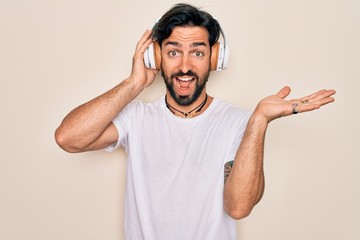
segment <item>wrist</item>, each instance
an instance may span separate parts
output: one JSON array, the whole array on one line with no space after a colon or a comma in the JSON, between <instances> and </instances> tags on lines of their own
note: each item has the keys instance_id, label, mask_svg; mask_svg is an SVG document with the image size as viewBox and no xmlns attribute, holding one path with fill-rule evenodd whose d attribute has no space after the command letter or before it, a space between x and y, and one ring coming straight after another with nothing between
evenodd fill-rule
<instances>
[{"instance_id":1,"label":"wrist","mask_svg":"<svg viewBox=\"0 0 360 240\"><path fill-rule=\"evenodd\" d=\"M270 121L261 113L255 110L251 116L249 120L248 125L254 125L258 128L267 128L268 125Z\"/></svg>"}]
</instances>

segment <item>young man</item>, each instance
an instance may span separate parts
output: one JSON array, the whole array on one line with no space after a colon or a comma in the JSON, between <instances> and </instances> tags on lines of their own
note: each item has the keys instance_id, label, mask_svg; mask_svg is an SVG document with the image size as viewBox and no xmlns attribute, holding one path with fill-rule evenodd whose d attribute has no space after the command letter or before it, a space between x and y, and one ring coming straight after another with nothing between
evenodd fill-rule
<instances>
[{"instance_id":1,"label":"young man","mask_svg":"<svg viewBox=\"0 0 360 240\"><path fill-rule=\"evenodd\" d=\"M128 154L125 211L125 231L126 239L182 239L236 239L235 219L240 219L249 215L252 209L261 199L264 189L263 162L264 136L269 122L277 118L301 112L311 111L333 101L334 90L323 90L306 97L289 101L283 100L290 94L290 89L285 87L276 94L263 99L252 113L209 96L206 91L206 84L212 67L211 56L220 33L220 25L211 15L190 5L178 4L168 11L159 21L153 31L147 30L141 38L136 47L131 75L112 89L100 96L76 108L66 116L56 132L56 140L63 149L70 152L80 152L106 148L110 150L120 146L124 148ZM158 71L146 68L143 60L145 51L153 41L154 37L159 44L161 57L160 68L167 88L165 96L153 103L144 103L135 99L144 89L152 84Z\"/></svg>"}]
</instances>

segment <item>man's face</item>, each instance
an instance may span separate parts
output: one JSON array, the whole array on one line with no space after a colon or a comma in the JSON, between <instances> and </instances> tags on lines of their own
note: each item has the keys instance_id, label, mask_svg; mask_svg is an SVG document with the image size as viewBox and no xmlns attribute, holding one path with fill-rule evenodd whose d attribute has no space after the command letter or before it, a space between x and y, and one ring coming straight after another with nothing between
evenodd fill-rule
<instances>
[{"instance_id":1,"label":"man's face","mask_svg":"<svg viewBox=\"0 0 360 240\"><path fill-rule=\"evenodd\" d=\"M198 99L204 89L210 73L210 47L206 28L197 26L185 26L183 27L175 27L169 37L162 42L161 60L161 70L167 89L170 94L179 105L186 106L190 105Z\"/></svg>"}]
</instances>

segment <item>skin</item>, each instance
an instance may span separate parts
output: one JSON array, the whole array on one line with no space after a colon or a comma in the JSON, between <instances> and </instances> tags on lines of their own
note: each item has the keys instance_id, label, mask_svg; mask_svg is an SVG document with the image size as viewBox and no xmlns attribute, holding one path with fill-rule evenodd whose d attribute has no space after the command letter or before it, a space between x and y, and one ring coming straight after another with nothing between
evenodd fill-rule
<instances>
[{"instance_id":1,"label":"skin","mask_svg":"<svg viewBox=\"0 0 360 240\"><path fill-rule=\"evenodd\" d=\"M288 116L293 114L293 104L298 103L298 112L307 112L317 109L326 104L333 102L335 100L331 96L335 94L335 90L322 90L300 99L284 100L290 93L290 88L286 86L280 90L277 94L264 98L258 105L250 118L242 141L238 150L230 173L225 183L224 196L224 209L231 216L236 219L240 219L248 216L253 208L260 200L264 191L264 179L263 166L264 142L266 130L270 122L278 118ZM307 103L302 103L305 99Z\"/></svg>"},{"instance_id":2,"label":"skin","mask_svg":"<svg viewBox=\"0 0 360 240\"><path fill-rule=\"evenodd\" d=\"M263 164L264 142L266 130L270 122L278 118L292 115L293 104L298 103L297 110L302 113L314 110L334 101L335 90L322 90L308 96L298 99L284 100L290 93L290 88L286 86L280 90L277 94L269 96L260 101L251 116L224 187L224 210L235 219L240 219L248 216L253 208L260 200L264 191L264 181ZM152 84L158 71L145 68L143 58L145 50L152 42L151 31L147 30L137 44L133 58L133 64L130 76L112 89L88 102L72 110L64 119L55 132L55 137L58 145L68 152L79 152L102 149L116 142L118 138L118 133L112 122L113 118L130 102L146 88ZM197 98L192 100L185 105L179 104L177 97L191 99L198 85L204 84L210 65L210 49L207 30L201 27L188 26L174 28L173 33L162 44L161 56L162 60L162 73L167 83L173 86L173 90L176 97L172 97L167 89L167 100L169 104L184 112L188 112L201 103L206 95L206 85ZM210 96L205 106L198 114L202 114L211 103L213 98ZM181 77L175 77L178 72L186 73ZM191 70L197 77L186 75ZM180 80L184 80L181 84Z\"/></svg>"},{"instance_id":3,"label":"skin","mask_svg":"<svg viewBox=\"0 0 360 240\"><path fill-rule=\"evenodd\" d=\"M208 33L205 27L178 27L174 29L172 33L162 44L161 56L162 60L161 67L164 80L168 88L172 88L173 95L169 93L169 89L167 89L167 100L170 105L181 108L183 111L188 112L198 105L205 99L206 91L206 82L209 74L210 60L210 47L208 39ZM200 92L199 96L195 96L196 90L200 86L204 86L204 89ZM175 76L180 72L182 76ZM203 110L205 110L209 105L208 103ZM186 74L192 72L195 76L188 74ZM209 104L213 98L210 97Z\"/></svg>"}]
</instances>

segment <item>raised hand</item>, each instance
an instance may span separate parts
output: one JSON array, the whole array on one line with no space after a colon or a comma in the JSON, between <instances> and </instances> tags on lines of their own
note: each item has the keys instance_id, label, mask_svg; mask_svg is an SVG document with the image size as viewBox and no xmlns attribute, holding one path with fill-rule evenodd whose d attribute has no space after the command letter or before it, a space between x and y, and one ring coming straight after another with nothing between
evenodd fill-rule
<instances>
[{"instance_id":1,"label":"raised hand","mask_svg":"<svg viewBox=\"0 0 360 240\"><path fill-rule=\"evenodd\" d=\"M159 70L148 69L145 67L143 57L144 59L144 54L146 50L152 42L153 40L151 37L152 31L147 29L137 44L133 58L133 64L130 78L134 81L139 81L146 87L152 84L158 71Z\"/></svg>"},{"instance_id":2,"label":"raised hand","mask_svg":"<svg viewBox=\"0 0 360 240\"><path fill-rule=\"evenodd\" d=\"M290 93L292 89L286 86L280 90L277 94L267 97L260 101L255 110L254 113L265 118L268 123L274 119L294 114L306 112L314 110L320 108L321 106L325 105L334 101L332 95L336 94L334 90L321 90L308 96L303 97L298 99L286 100L285 99Z\"/></svg>"}]
</instances>

